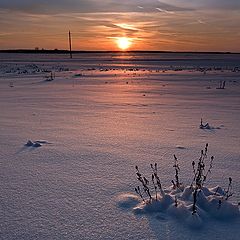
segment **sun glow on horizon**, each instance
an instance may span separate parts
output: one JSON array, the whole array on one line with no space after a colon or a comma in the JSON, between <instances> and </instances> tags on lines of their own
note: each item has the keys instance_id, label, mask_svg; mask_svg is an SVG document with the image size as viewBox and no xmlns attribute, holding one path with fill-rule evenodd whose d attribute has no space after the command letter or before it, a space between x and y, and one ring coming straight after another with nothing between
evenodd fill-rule
<instances>
[{"instance_id":1,"label":"sun glow on horizon","mask_svg":"<svg viewBox=\"0 0 240 240\"><path fill-rule=\"evenodd\" d=\"M130 38L124 37L120 37L116 39L116 42L119 48L124 51L125 50L127 50L132 44L132 40Z\"/></svg>"}]
</instances>

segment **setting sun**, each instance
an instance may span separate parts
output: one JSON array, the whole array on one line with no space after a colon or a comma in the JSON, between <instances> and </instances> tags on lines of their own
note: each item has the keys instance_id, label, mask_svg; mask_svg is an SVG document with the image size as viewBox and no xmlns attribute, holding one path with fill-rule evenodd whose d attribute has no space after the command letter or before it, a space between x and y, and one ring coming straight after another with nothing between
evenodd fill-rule
<instances>
[{"instance_id":1,"label":"setting sun","mask_svg":"<svg viewBox=\"0 0 240 240\"><path fill-rule=\"evenodd\" d=\"M118 46L121 50L125 50L129 48L132 44L132 43L131 39L130 39L126 37L120 37L116 39L116 42Z\"/></svg>"}]
</instances>

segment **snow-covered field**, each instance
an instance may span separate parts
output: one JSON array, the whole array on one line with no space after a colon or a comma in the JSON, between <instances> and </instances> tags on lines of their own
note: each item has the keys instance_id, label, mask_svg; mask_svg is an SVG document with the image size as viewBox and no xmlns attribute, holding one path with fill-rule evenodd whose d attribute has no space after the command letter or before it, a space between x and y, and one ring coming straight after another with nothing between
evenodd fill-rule
<instances>
[{"instance_id":1,"label":"snow-covered field","mask_svg":"<svg viewBox=\"0 0 240 240\"><path fill-rule=\"evenodd\" d=\"M0 239L8 240L33 239L146 239L215 239L238 240L240 232L240 216L220 219L210 216L203 218L199 226L174 217L166 211L154 212L143 214L136 213L136 206L140 200L134 190L139 184L136 175L135 165L151 180L151 172L150 163L157 163L163 187L169 188L175 175L173 154L177 156L180 167L179 178L187 187L193 180L192 160L198 161L201 149L209 142L209 156L214 156L212 172L204 185L210 188L218 185L226 190L228 186L228 178L232 178L234 195L228 200L232 204L237 204L240 200L240 127L240 55L174 54L93 53L75 55L71 61L67 55L53 55L5 54L1 53L0 59ZM199 129L201 118L210 125L210 129ZM221 81L225 81L225 89L217 89ZM25 146L29 139L36 145ZM203 215L209 215L207 207Z\"/></svg>"}]
</instances>

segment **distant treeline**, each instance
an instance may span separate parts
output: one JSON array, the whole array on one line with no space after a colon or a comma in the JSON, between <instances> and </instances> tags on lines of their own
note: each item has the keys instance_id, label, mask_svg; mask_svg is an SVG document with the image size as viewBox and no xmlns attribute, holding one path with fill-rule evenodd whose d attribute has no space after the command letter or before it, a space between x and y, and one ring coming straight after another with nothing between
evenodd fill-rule
<instances>
[{"instance_id":1,"label":"distant treeline","mask_svg":"<svg viewBox=\"0 0 240 240\"><path fill-rule=\"evenodd\" d=\"M52 50L42 49L10 49L6 50L0 50L0 53L17 53L36 54L68 54L71 52L68 50L60 50L56 49ZM240 54L240 53L226 52L198 52L190 51L186 52L170 51L126 51L124 52L137 53L171 53L193 54ZM72 51L73 55L75 53L114 53L123 52L121 51Z\"/></svg>"},{"instance_id":2,"label":"distant treeline","mask_svg":"<svg viewBox=\"0 0 240 240\"><path fill-rule=\"evenodd\" d=\"M0 50L0 53L21 53L38 54L66 54L68 53L69 55L69 51L67 50L59 50L57 49L53 50L39 49L41 50L33 49L11 49L7 50Z\"/></svg>"}]
</instances>

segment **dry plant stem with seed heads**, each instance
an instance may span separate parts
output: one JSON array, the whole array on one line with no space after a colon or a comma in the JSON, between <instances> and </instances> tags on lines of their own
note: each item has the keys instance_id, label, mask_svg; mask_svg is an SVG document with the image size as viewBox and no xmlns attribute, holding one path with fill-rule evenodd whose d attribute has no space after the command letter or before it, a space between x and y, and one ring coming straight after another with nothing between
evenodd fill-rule
<instances>
[{"instance_id":1,"label":"dry plant stem with seed heads","mask_svg":"<svg viewBox=\"0 0 240 240\"><path fill-rule=\"evenodd\" d=\"M179 176L180 168L178 163L178 159L177 158L175 154L174 157L175 162L173 166L175 170L175 183L173 179L172 181L174 190L175 189L177 188L181 190L182 190L181 185L182 185L179 181Z\"/></svg>"},{"instance_id":2,"label":"dry plant stem with seed heads","mask_svg":"<svg viewBox=\"0 0 240 240\"><path fill-rule=\"evenodd\" d=\"M184 186L179 179L180 166L179 168L178 158L174 154L174 160L175 180L176 181L172 180L172 190L174 190L176 195L171 199L177 209L182 203L182 197L187 190L192 196L192 205L191 209L192 215L196 214L198 211L198 199L199 194L204 194L203 192L207 189L204 185L212 170L214 157L212 155L207 162L208 156L208 144L206 144L204 150L202 150L199 158L197 162L192 161L193 175L193 179L190 187L186 188ZM137 180L140 182L142 187L138 186L135 188L135 192L139 195L142 200L144 204L153 204L153 201L157 202L161 201L167 196L165 192L169 192L169 190L164 190L162 186L160 178L158 174L158 167L157 163L153 164L150 164L151 170L152 170L151 181L150 181L144 176L140 173L138 166L135 167L136 169ZM232 187L232 179L233 178L229 177L229 182L227 190L223 194L219 193L222 191L220 187L216 187L210 196L215 197L218 202L217 207L218 210L221 209L223 202L228 200L233 194ZM152 190L155 193L151 193Z\"/></svg>"}]
</instances>

